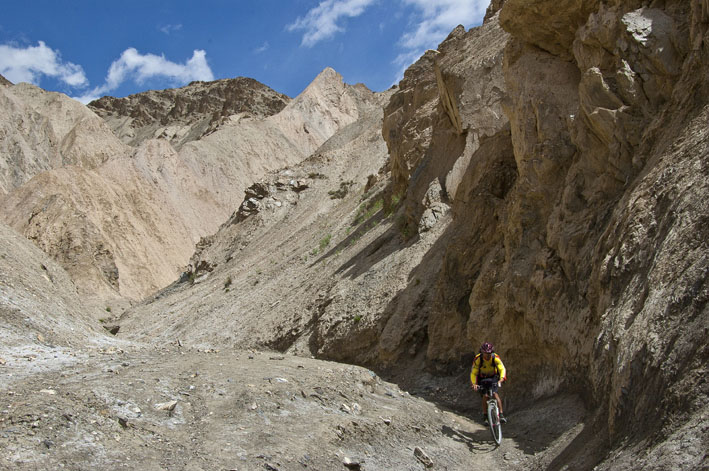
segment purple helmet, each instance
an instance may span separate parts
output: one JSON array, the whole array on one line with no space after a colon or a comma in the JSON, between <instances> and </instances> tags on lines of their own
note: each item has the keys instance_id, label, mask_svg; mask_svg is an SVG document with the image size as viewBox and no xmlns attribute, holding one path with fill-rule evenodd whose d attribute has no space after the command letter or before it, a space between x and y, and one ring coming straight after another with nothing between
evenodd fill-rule
<instances>
[{"instance_id":1,"label":"purple helmet","mask_svg":"<svg viewBox=\"0 0 709 471\"><path fill-rule=\"evenodd\" d=\"M483 343L480 349L480 352L483 353L492 353L494 352L494 348L492 344L488 342L484 342L486 343Z\"/></svg>"}]
</instances>

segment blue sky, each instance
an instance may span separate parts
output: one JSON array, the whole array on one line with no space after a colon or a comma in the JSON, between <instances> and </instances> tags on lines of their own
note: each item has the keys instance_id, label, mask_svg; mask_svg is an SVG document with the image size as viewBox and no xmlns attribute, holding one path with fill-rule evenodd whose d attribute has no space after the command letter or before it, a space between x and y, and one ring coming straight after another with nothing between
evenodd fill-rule
<instances>
[{"instance_id":1,"label":"blue sky","mask_svg":"<svg viewBox=\"0 0 709 471\"><path fill-rule=\"evenodd\" d=\"M242 76L251 77L291 97L298 95L323 68L330 66L341 74L347 83L364 83L374 91L381 91L398 82L406 68L427 49L436 47L456 25L462 24L467 28L480 24L489 0L214 0L190 1L28 0L23 2L3 1L0 23L0 74L15 83L24 81L86 101L102 95L122 96L146 90L183 86L193 80L210 80Z\"/></svg>"}]
</instances>

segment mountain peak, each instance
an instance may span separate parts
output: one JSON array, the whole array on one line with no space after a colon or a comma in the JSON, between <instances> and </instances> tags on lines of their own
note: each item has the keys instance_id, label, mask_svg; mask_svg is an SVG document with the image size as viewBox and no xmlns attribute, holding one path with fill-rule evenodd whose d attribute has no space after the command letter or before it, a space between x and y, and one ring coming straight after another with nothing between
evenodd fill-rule
<instances>
[{"instance_id":1,"label":"mountain peak","mask_svg":"<svg viewBox=\"0 0 709 471\"><path fill-rule=\"evenodd\" d=\"M299 96L300 97L309 93L314 89L330 88L333 87L341 88L345 85L343 77L332 68L331 67L327 67L321 71L303 91Z\"/></svg>"}]
</instances>

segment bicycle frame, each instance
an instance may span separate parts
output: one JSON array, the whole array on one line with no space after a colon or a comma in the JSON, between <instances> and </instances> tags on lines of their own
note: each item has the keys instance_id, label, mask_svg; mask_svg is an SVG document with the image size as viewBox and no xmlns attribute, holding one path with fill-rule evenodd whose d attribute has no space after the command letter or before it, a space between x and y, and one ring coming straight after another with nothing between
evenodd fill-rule
<instances>
[{"instance_id":1,"label":"bicycle frame","mask_svg":"<svg viewBox=\"0 0 709 471\"><path fill-rule=\"evenodd\" d=\"M488 422L493 439L497 445L501 445L502 435L501 422L499 416L499 411L497 401L489 389L483 392L488 397L487 404L487 414Z\"/></svg>"}]
</instances>

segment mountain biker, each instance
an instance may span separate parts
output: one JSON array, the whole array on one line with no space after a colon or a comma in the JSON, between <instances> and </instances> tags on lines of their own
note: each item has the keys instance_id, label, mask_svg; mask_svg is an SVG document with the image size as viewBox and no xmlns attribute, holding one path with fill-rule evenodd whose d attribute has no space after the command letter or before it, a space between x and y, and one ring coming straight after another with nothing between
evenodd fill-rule
<instances>
[{"instance_id":1,"label":"mountain biker","mask_svg":"<svg viewBox=\"0 0 709 471\"><path fill-rule=\"evenodd\" d=\"M498 395L497 390L506 379L506 370L499 356L495 354L493 345L488 342L484 342L480 349L480 353L474 358L471 374L471 383L474 391L479 391L482 397L482 410L483 420L487 421L486 412L487 402L490 397L487 392L492 394L498 405L500 420L504 423L508 422L503 415L502 402Z\"/></svg>"}]
</instances>

